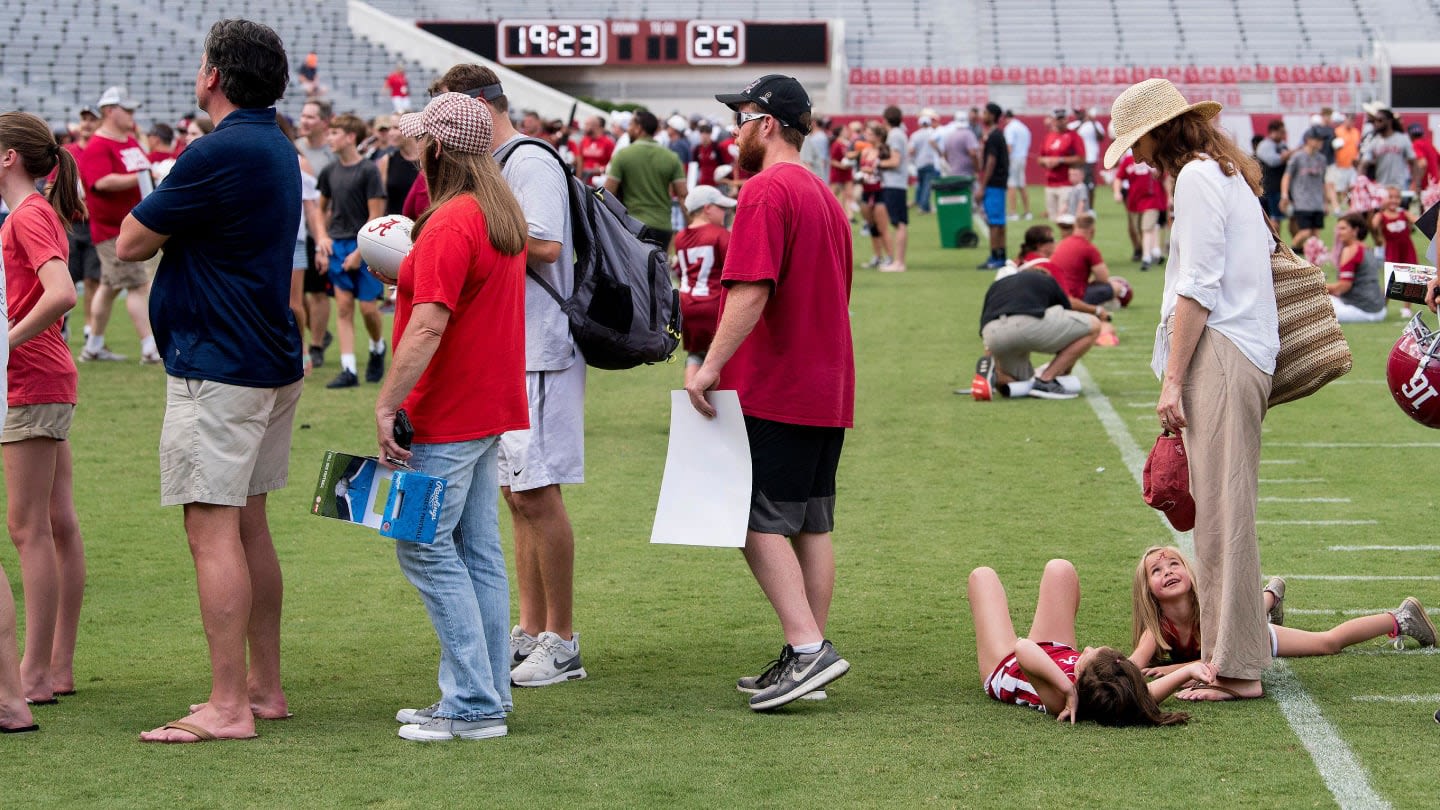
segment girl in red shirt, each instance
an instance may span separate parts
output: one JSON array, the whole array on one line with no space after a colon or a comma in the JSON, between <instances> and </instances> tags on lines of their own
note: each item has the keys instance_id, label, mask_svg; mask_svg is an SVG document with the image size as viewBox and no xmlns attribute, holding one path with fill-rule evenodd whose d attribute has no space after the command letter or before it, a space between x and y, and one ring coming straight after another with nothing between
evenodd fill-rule
<instances>
[{"instance_id":1,"label":"girl in red shirt","mask_svg":"<svg viewBox=\"0 0 1440 810\"><path fill-rule=\"evenodd\" d=\"M0 194L12 212L0 228L9 308L8 408L0 441L3 451L10 535L19 555L26 610L26 642L18 678L26 700L37 704L56 703L56 695L74 694L73 659L85 578L84 550L72 498L72 456L68 438L77 397L77 369L60 331L60 318L76 304L75 287L69 275L66 223L84 220L87 213L78 191L78 170L73 155L59 147L45 122L32 114L11 112L0 115ZM36 181L57 172L47 200L36 191ZM0 639L0 670L15 642Z\"/></svg>"},{"instance_id":2,"label":"girl in red shirt","mask_svg":"<svg viewBox=\"0 0 1440 810\"><path fill-rule=\"evenodd\" d=\"M1417 255L1411 235L1415 219L1411 213L1401 209L1401 190L1397 187L1392 186L1387 188L1387 201L1384 207L1372 217L1370 226L1384 246L1385 261L1398 263L1413 264L1417 263Z\"/></svg>"},{"instance_id":3,"label":"girl in red shirt","mask_svg":"<svg viewBox=\"0 0 1440 810\"><path fill-rule=\"evenodd\" d=\"M1188 559L1177 548L1156 546L1145 550L1137 565L1132 585L1134 650L1129 657L1149 677L1167 676L1201 657L1200 607L1194 590L1195 575ZM1386 636L1397 639L1403 634L1417 640L1424 647L1435 646L1436 629L1418 600L1408 596L1396 610L1351 619L1323 632L1311 632L1282 626L1285 581L1277 576L1266 585L1262 595L1269 617L1273 656L1294 657L1337 654L1347 646ZM1198 689L1221 689L1213 684Z\"/></svg>"},{"instance_id":4,"label":"girl in red shirt","mask_svg":"<svg viewBox=\"0 0 1440 810\"><path fill-rule=\"evenodd\" d=\"M1188 721L1188 713L1162 711L1157 704L1193 679L1212 684L1216 676L1214 666L1197 662L1148 684L1137 667L1117 651L1108 647L1080 649L1075 637L1075 619L1080 599L1079 579L1071 562L1059 559L1048 562L1040 583L1039 597L1028 638L1018 638L1011 619L1006 592L993 568L980 567L969 575L967 592L973 615L980 677L986 695L999 701L1034 708L1055 716L1058 721L1090 720L1106 725L1171 725Z\"/></svg>"}]
</instances>

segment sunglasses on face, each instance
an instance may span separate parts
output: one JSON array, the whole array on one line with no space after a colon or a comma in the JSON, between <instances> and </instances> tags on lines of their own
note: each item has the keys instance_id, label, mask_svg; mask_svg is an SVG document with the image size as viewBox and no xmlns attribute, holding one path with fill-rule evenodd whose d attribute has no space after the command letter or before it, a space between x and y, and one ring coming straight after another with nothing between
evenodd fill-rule
<instances>
[{"instance_id":1,"label":"sunglasses on face","mask_svg":"<svg viewBox=\"0 0 1440 810\"><path fill-rule=\"evenodd\" d=\"M773 118L771 114L761 113L736 112L735 117L735 126L739 128L752 121L764 118Z\"/></svg>"}]
</instances>

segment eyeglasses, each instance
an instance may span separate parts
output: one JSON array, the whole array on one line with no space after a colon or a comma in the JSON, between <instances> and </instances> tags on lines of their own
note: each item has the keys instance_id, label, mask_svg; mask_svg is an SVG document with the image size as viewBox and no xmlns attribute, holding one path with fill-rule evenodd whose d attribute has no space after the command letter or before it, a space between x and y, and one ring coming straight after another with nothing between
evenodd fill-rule
<instances>
[{"instance_id":1,"label":"eyeglasses","mask_svg":"<svg viewBox=\"0 0 1440 810\"><path fill-rule=\"evenodd\" d=\"M764 113L750 113L737 111L735 115L735 125L737 129L752 121L764 118L773 118L772 115Z\"/></svg>"}]
</instances>

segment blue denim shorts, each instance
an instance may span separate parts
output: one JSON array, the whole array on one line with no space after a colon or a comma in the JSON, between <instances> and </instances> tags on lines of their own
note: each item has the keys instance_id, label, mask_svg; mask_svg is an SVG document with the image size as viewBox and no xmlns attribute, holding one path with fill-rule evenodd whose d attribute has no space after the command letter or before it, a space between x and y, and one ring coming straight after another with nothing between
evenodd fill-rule
<instances>
[{"instance_id":1,"label":"blue denim shorts","mask_svg":"<svg viewBox=\"0 0 1440 810\"><path fill-rule=\"evenodd\" d=\"M337 240L332 241L332 254L329 261L329 276L335 288L349 292L359 301L376 301L383 293L383 284L369 273L362 259L358 270L348 271L343 269L344 260L359 247L357 240Z\"/></svg>"},{"instance_id":2,"label":"blue denim shorts","mask_svg":"<svg viewBox=\"0 0 1440 810\"><path fill-rule=\"evenodd\" d=\"M986 220L993 226L999 227L1004 225L1006 221L1006 188L999 188L987 187L984 189L983 206Z\"/></svg>"}]
</instances>

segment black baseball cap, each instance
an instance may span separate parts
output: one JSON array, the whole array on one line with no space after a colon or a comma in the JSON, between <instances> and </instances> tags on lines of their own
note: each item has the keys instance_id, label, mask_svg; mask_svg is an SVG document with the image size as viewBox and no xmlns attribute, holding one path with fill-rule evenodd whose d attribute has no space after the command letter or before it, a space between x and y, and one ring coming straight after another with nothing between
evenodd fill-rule
<instances>
[{"instance_id":1,"label":"black baseball cap","mask_svg":"<svg viewBox=\"0 0 1440 810\"><path fill-rule=\"evenodd\" d=\"M812 106L809 96L796 78L770 73L755 80L738 93L728 94L717 94L714 98L734 110L740 104L749 102L757 104L777 119L782 125L801 130L808 130L808 125L802 124L801 118L811 112Z\"/></svg>"}]
</instances>

